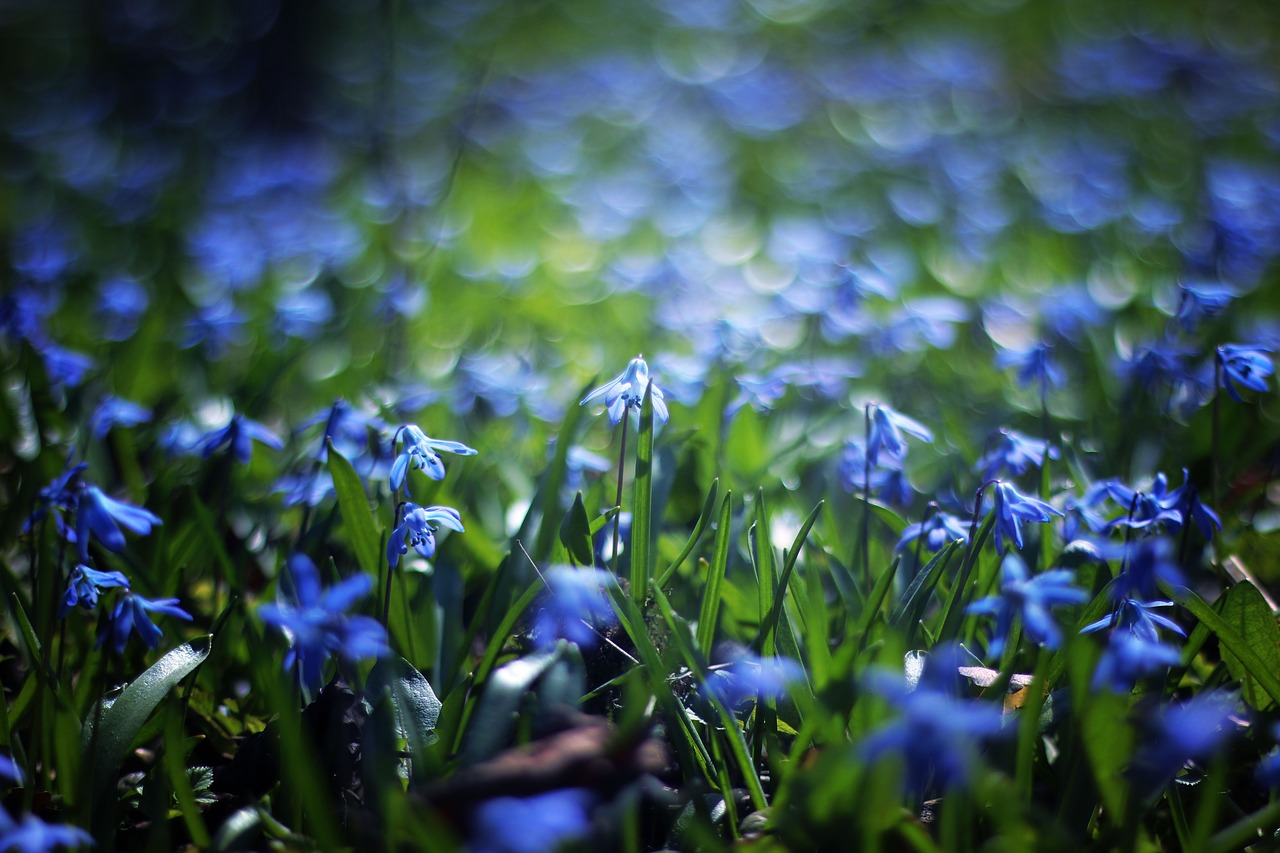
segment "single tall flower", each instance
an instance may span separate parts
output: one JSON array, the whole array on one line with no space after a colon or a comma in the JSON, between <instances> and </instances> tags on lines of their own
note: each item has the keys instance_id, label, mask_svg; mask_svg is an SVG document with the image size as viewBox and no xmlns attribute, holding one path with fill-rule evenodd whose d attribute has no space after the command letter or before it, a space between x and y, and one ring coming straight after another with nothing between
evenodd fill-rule
<instances>
[{"instance_id":1,"label":"single tall flower","mask_svg":"<svg viewBox=\"0 0 1280 853\"><path fill-rule=\"evenodd\" d=\"M393 463L390 475L390 484L393 490L398 490L406 481L408 472L412 467L421 470L432 480L442 480L446 474L439 450L464 456L476 455L477 451L459 442L430 438L416 425L403 425L397 432L394 440L403 439L402 450Z\"/></svg>"},{"instance_id":2,"label":"single tall flower","mask_svg":"<svg viewBox=\"0 0 1280 853\"><path fill-rule=\"evenodd\" d=\"M118 653L123 651L131 632L135 631L143 642L151 649L157 646L162 632L151 620L149 613L158 613L191 622L193 617L180 607L176 598L151 600L129 591L119 601L110 616L108 624L98 638L97 645L101 646L110 633L113 647Z\"/></svg>"},{"instance_id":3,"label":"single tall flower","mask_svg":"<svg viewBox=\"0 0 1280 853\"><path fill-rule=\"evenodd\" d=\"M1033 641L1050 649L1057 649L1061 642L1061 632L1050 613L1052 607L1084 603L1090 596L1083 590L1072 585L1073 573L1068 570L1051 570L1031 578L1023 561L1015 552L1005 556L1001 568L1001 595L980 599L969 606L968 612L996 616L997 622L996 629L988 648L991 657L998 658L1002 655L1015 616L1021 615L1024 631Z\"/></svg>"},{"instance_id":4,"label":"single tall flower","mask_svg":"<svg viewBox=\"0 0 1280 853\"><path fill-rule=\"evenodd\" d=\"M77 503L76 529L75 534L81 562L89 562L88 549L91 536L96 536L107 549L116 552L123 550L125 541L121 526L140 535L147 535L153 527L163 524L157 516L145 509L108 497L96 486L89 485L80 493Z\"/></svg>"},{"instance_id":5,"label":"single tall flower","mask_svg":"<svg viewBox=\"0 0 1280 853\"><path fill-rule=\"evenodd\" d=\"M1117 480L1106 481L1105 488L1112 498L1126 513L1110 521L1106 527L1107 533L1120 526L1140 531L1153 526L1166 525L1172 530L1176 530L1181 526L1183 514L1179 508L1181 495L1177 491L1169 492L1167 478L1163 472L1158 472L1148 490L1139 491Z\"/></svg>"},{"instance_id":6,"label":"single tall flower","mask_svg":"<svg viewBox=\"0 0 1280 853\"><path fill-rule=\"evenodd\" d=\"M1232 344L1228 344L1217 347L1216 358L1221 370L1222 380L1228 393L1235 402L1242 402L1237 384L1258 392L1266 392L1268 388L1266 377L1271 376L1274 370L1270 357L1271 349L1267 347Z\"/></svg>"},{"instance_id":7,"label":"single tall flower","mask_svg":"<svg viewBox=\"0 0 1280 853\"><path fill-rule=\"evenodd\" d=\"M337 653L349 662L384 656L388 653L386 630L374 618L360 615L351 616L345 612L372 590L374 580L366 574L353 575L322 592L318 572L313 562L306 555L294 554L287 561L287 572L293 586L293 595L280 598L273 604L265 604L257 610L263 622L280 630L291 644L284 660L284 668L291 671L296 663L301 683L309 689L318 689L322 681L322 666L331 653Z\"/></svg>"},{"instance_id":8,"label":"single tall flower","mask_svg":"<svg viewBox=\"0 0 1280 853\"><path fill-rule=\"evenodd\" d=\"M997 481L994 487L995 493L993 510L996 520L995 540L997 551L1002 556L1005 552L1005 537L1011 538L1019 551L1024 546L1021 525L1023 521L1047 522L1054 516L1060 516L1064 514L1041 500L1022 495L1011 485L1002 481Z\"/></svg>"},{"instance_id":9,"label":"single tall flower","mask_svg":"<svg viewBox=\"0 0 1280 853\"><path fill-rule=\"evenodd\" d=\"M651 382L648 366L642 355L630 361L625 370L611 381L595 389L580 401L581 406L602 396L609 413L611 424L617 425L628 410L641 407L646 389L652 388L651 397L654 416L659 422L665 424L669 417L662 390L656 384Z\"/></svg>"},{"instance_id":10,"label":"single tall flower","mask_svg":"<svg viewBox=\"0 0 1280 853\"><path fill-rule=\"evenodd\" d=\"M465 532L457 510L442 506L421 507L411 502L403 505L400 523L393 530L387 545L388 564L393 568L397 566L401 556L412 546L423 558L431 558L436 551L435 523L460 532Z\"/></svg>"}]
</instances>

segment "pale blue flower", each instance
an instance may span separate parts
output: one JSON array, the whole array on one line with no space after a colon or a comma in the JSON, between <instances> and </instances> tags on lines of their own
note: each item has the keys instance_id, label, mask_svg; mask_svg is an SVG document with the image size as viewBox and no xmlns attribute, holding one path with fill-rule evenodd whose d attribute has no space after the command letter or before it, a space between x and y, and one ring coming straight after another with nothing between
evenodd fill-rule
<instances>
[{"instance_id":1,"label":"pale blue flower","mask_svg":"<svg viewBox=\"0 0 1280 853\"><path fill-rule=\"evenodd\" d=\"M91 432L95 439L102 440L115 426L132 427L150 421L152 415L150 410L142 406L122 398L111 396L103 400L91 415L89 420Z\"/></svg>"},{"instance_id":2,"label":"pale blue flower","mask_svg":"<svg viewBox=\"0 0 1280 853\"><path fill-rule=\"evenodd\" d=\"M1029 437L1019 432L1011 430L1003 430L996 446L976 462L975 469L981 471L984 480L994 479L1004 473L1012 477L1019 476L1031 469L1043 466L1046 455L1053 460L1059 457L1057 448L1049 446L1047 441Z\"/></svg>"},{"instance_id":3,"label":"pale blue flower","mask_svg":"<svg viewBox=\"0 0 1280 853\"><path fill-rule=\"evenodd\" d=\"M866 445L866 452L871 464L877 465L882 451L895 459L901 459L905 454L907 446L902 434L904 432L926 442L932 442L933 438L931 431L920 423L882 404L872 403L870 407L870 425Z\"/></svg>"},{"instance_id":4,"label":"pale blue flower","mask_svg":"<svg viewBox=\"0 0 1280 853\"><path fill-rule=\"evenodd\" d=\"M946 512L938 511L929 516L925 521L914 523L905 528L896 548L901 549L911 542L924 536L926 549L935 553L954 540L968 541L968 525L962 520Z\"/></svg>"},{"instance_id":5,"label":"pale blue flower","mask_svg":"<svg viewBox=\"0 0 1280 853\"><path fill-rule=\"evenodd\" d=\"M439 450L463 456L476 455L477 451L459 442L429 438L421 429L414 425L404 425L397 430L395 440L403 440L402 450L393 463L390 475L390 485L394 491L405 485L407 494L407 474L410 469L420 469L432 480L442 480L446 474Z\"/></svg>"},{"instance_id":6,"label":"pale blue flower","mask_svg":"<svg viewBox=\"0 0 1280 853\"><path fill-rule=\"evenodd\" d=\"M617 425L628 410L633 408L637 409L641 406L646 389L652 387L651 397L654 417L659 423L665 424L668 420L668 413L662 390L651 380L648 366L642 355L630 361L625 370L611 381L595 389L580 401L580 406L603 396L612 425Z\"/></svg>"},{"instance_id":7,"label":"pale blue flower","mask_svg":"<svg viewBox=\"0 0 1280 853\"><path fill-rule=\"evenodd\" d=\"M1066 380L1061 370L1049 357L1052 347L1043 343L1038 343L1025 350L1003 350L997 355L996 366L1000 369L1017 368L1016 374L1019 384L1024 387L1036 384L1043 395L1050 386L1060 386Z\"/></svg>"},{"instance_id":8,"label":"pale blue flower","mask_svg":"<svg viewBox=\"0 0 1280 853\"><path fill-rule=\"evenodd\" d=\"M560 638L589 649L597 644L599 627L616 624L616 615L604 591L605 586L616 585L616 580L611 573L602 569L584 568L556 565L543 572L548 591L534 619L532 634L535 645L541 648L552 648Z\"/></svg>"},{"instance_id":9,"label":"pale blue flower","mask_svg":"<svg viewBox=\"0 0 1280 853\"><path fill-rule=\"evenodd\" d=\"M804 671L798 662L786 657L763 657L738 649L726 666L718 666L713 668L704 685L704 690L731 710L747 700L772 699L782 698L791 685L804 680Z\"/></svg>"},{"instance_id":10,"label":"pale blue flower","mask_svg":"<svg viewBox=\"0 0 1280 853\"><path fill-rule=\"evenodd\" d=\"M393 530L387 545L388 564L393 568L397 566L401 557L412 546L424 559L433 557L436 549L435 524L440 524L450 529L465 532L457 510L442 506L422 507L412 503L405 503L402 508L400 521Z\"/></svg>"},{"instance_id":11,"label":"pale blue flower","mask_svg":"<svg viewBox=\"0 0 1280 853\"><path fill-rule=\"evenodd\" d=\"M253 441L259 442L273 449L281 449L283 444L280 438L266 426L236 413L226 426L208 433L201 442L203 456L207 458L220 449L227 448L240 464L248 464L251 458Z\"/></svg>"}]
</instances>

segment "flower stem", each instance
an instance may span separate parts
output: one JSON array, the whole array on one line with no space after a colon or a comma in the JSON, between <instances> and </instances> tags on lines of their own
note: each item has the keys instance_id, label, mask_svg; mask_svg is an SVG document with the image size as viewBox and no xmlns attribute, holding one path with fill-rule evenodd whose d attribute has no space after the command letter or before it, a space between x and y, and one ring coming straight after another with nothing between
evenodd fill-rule
<instances>
[{"instance_id":1,"label":"flower stem","mask_svg":"<svg viewBox=\"0 0 1280 853\"><path fill-rule=\"evenodd\" d=\"M1221 361L1215 356L1215 390L1212 405L1211 436L1211 484L1213 499L1213 507L1221 509L1219 486L1218 452L1219 442L1219 419L1220 399L1222 395L1222 370Z\"/></svg>"},{"instance_id":2,"label":"flower stem","mask_svg":"<svg viewBox=\"0 0 1280 853\"><path fill-rule=\"evenodd\" d=\"M870 503L870 429L871 425L870 404L864 406L864 464L863 495L864 505L861 534L861 546L864 582L869 592L873 584L870 564L869 543Z\"/></svg>"},{"instance_id":3,"label":"flower stem","mask_svg":"<svg viewBox=\"0 0 1280 853\"><path fill-rule=\"evenodd\" d=\"M621 422L621 438L617 478L617 487L615 505L617 511L613 528L611 562L612 560L612 571L616 576L618 568L618 552L620 535L621 505L623 489L624 465L626 450L628 418L629 411L624 410L624 415Z\"/></svg>"}]
</instances>

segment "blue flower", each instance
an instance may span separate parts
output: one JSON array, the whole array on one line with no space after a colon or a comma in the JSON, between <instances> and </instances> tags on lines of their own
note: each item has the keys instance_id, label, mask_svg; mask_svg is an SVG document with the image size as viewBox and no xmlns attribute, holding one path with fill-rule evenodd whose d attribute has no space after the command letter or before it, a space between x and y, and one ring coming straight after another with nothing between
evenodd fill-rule
<instances>
[{"instance_id":1,"label":"blue flower","mask_svg":"<svg viewBox=\"0 0 1280 853\"><path fill-rule=\"evenodd\" d=\"M401 556L412 546L422 558L434 557L436 546L434 522L463 533L464 529L457 510L442 506L422 507L412 503L405 503L402 508L401 520L393 530L387 545L388 564L393 568L397 566Z\"/></svg>"},{"instance_id":2,"label":"blue flower","mask_svg":"<svg viewBox=\"0 0 1280 853\"><path fill-rule=\"evenodd\" d=\"M101 402L89 418L91 432L95 439L102 440L114 426L132 427L149 421L152 416L149 409L127 400L113 396L109 396Z\"/></svg>"},{"instance_id":3,"label":"blue flower","mask_svg":"<svg viewBox=\"0 0 1280 853\"><path fill-rule=\"evenodd\" d=\"M964 521L946 512L939 511L934 513L924 521L912 524L905 528L897 546L899 550L909 543L924 536L927 550L936 552L955 539L968 542L968 527Z\"/></svg>"},{"instance_id":4,"label":"blue flower","mask_svg":"<svg viewBox=\"0 0 1280 853\"><path fill-rule=\"evenodd\" d=\"M23 784L23 774L21 769L13 759L0 753L0 783L4 783L12 786L19 786Z\"/></svg>"},{"instance_id":5,"label":"blue flower","mask_svg":"<svg viewBox=\"0 0 1280 853\"><path fill-rule=\"evenodd\" d=\"M1182 587L1186 585L1182 572L1173 558L1173 547L1167 539L1155 537L1129 543L1108 545L1099 550L1105 559L1122 559L1123 567L1113 586L1113 591L1116 601L1137 596L1141 599L1150 599L1158 593L1158 584L1162 582L1172 587Z\"/></svg>"},{"instance_id":6,"label":"blue flower","mask_svg":"<svg viewBox=\"0 0 1280 853\"><path fill-rule=\"evenodd\" d=\"M103 282L100 287L97 305L105 339L113 341L123 341L133 336L137 329L141 318L149 303L149 298L143 286L133 278L117 276Z\"/></svg>"},{"instance_id":7,"label":"blue flower","mask_svg":"<svg viewBox=\"0 0 1280 853\"><path fill-rule=\"evenodd\" d=\"M240 464L248 464L252 454L252 442L257 441L273 449L281 449L283 444L280 438L266 426L236 413L226 426L208 433L201 442L203 456L207 458L220 449L227 448Z\"/></svg>"},{"instance_id":8,"label":"blue flower","mask_svg":"<svg viewBox=\"0 0 1280 853\"><path fill-rule=\"evenodd\" d=\"M1206 690L1184 703L1159 707L1151 721L1149 736L1135 754L1130 771L1137 788L1136 795L1146 798L1158 794L1191 759L1208 759L1233 733L1230 721L1237 700L1233 694Z\"/></svg>"},{"instance_id":9,"label":"blue flower","mask_svg":"<svg viewBox=\"0 0 1280 853\"><path fill-rule=\"evenodd\" d=\"M1186 523L1188 519L1193 520L1200 529L1206 540L1212 541L1215 531L1222 531L1222 523L1217 514L1199 499L1198 490L1189 481L1187 469L1183 468L1184 483L1168 495L1165 504L1175 506L1182 514L1182 524Z\"/></svg>"},{"instance_id":10,"label":"blue flower","mask_svg":"<svg viewBox=\"0 0 1280 853\"><path fill-rule=\"evenodd\" d=\"M611 381L595 389L580 401L580 406L603 396L612 425L617 425L628 410L641 407L646 389L652 387L651 397L654 417L659 423L665 424L669 417L662 390L656 384L651 382L648 365L641 355L630 361L625 370Z\"/></svg>"},{"instance_id":11,"label":"blue flower","mask_svg":"<svg viewBox=\"0 0 1280 853\"><path fill-rule=\"evenodd\" d=\"M83 381L85 375L94 365L92 359L81 353L67 349L52 342L45 342L35 348L41 353L51 383L56 386L78 387Z\"/></svg>"},{"instance_id":12,"label":"blue flower","mask_svg":"<svg viewBox=\"0 0 1280 853\"><path fill-rule=\"evenodd\" d=\"M145 509L108 497L96 486L89 485L81 492L78 499L75 537L82 563L89 562L88 549L91 536L96 536L107 549L116 552L121 552L126 544L121 526L140 535L150 534L151 527L163 524L157 516Z\"/></svg>"},{"instance_id":13,"label":"blue flower","mask_svg":"<svg viewBox=\"0 0 1280 853\"><path fill-rule=\"evenodd\" d=\"M871 493L887 503L898 506L908 506L915 493L915 489L910 483L902 466L906 459L885 455L867 471L868 461L864 443L859 438L851 438L846 441L839 464L839 475L847 489L859 491L865 486L869 487Z\"/></svg>"},{"instance_id":14,"label":"blue flower","mask_svg":"<svg viewBox=\"0 0 1280 853\"><path fill-rule=\"evenodd\" d=\"M1134 599L1126 599L1120 602L1113 614L1084 627L1080 633L1091 633L1109 628L1110 632L1107 647L1099 661L1092 682L1094 689L1106 689L1119 693L1128 693L1140 678L1160 673L1167 667L1179 663L1181 655L1177 647L1159 641L1158 628L1162 627L1183 636L1185 632L1172 620L1153 612L1153 608L1171 606L1171 602L1163 601L1145 602Z\"/></svg>"},{"instance_id":15,"label":"blue flower","mask_svg":"<svg viewBox=\"0 0 1280 853\"><path fill-rule=\"evenodd\" d=\"M1017 379L1021 386L1026 387L1034 383L1038 385L1042 395L1049 386L1060 386L1064 381L1062 370L1048 357L1052 349L1048 344L1039 343L1026 350L1003 350L997 355L996 366L1000 369L1017 368Z\"/></svg>"},{"instance_id":16,"label":"blue flower","mask_svg":"<svg viewBox=\"0 0 1280 853\"><path fill-rule=\"evenodd\" d=\"M1273 351L1266 347L1230 344L1217 347L1216 358L1221 369L1222 379L1226 389L1233 400L1242 402L1237 384L1258 392L1266 392L1268 388L1266 377L1271 376L1274 369L1269 354Z\"/></svg>"},{"instance_id":17,"label":"blue flower","mask_svg":"<svg viewBox=\"0 0 1280 853\"><path fill-rule=\"evenodd\" d=\"M1130 598L1121 600L1113 613L1082 628L1079 633L1091 633L1109 628L1120 631L1126 632L1139 639L1150 643L1159 642L1158 628L1163 628L1185 637L1185 632L1177 623L1155 612L1153 609L1174 606L1172 601L1146 601Z\"/></svg>"},{"instance_id":18,"label":"blue flower","mask_svg":"<svg viewBox=\"0 0 1280 853\"><path fill-rule=\"evenodd\" d=\"M98 638L97 646L101 646L109 633L115 650L119 653L123 651L131 632L136 631L141 640L150 648L156 647L162 634L161 630L152 622L149 613L158 613L191 622L193 617L179 606L177 598L149 600L128 590L114 608L108 620L108 624Z\"/></svg>"},{"instance_id":19,"label":"blue flower","mask_svg":"<svg viewBox=\"0 0 1280 853\"><path fill-rule=\"evenodd\" d=\"M1156 385L1176 385L1195 380L1185 365L1185 360L1192 354L1187 348L1161 341L1157 341L1137 351L1120 365L1120 371L1127 384L1139 385L1148 390L1152 390Z\"/></svg>"},{"instance_id":20,"label":"blue flower","mask_svg":"<svg viewBox=\"0 0 1280 853\"><path fill-rule=\"evenodd\" d=\"M79 563L74 567L68 581L68 585L58 609L57 618L64 618L71 609L78 605L88 610L96 606L101 591L110 588L131 588L128 579L120 571L101 572Z\"/></svg>"},{"instance_id":21,"label":"blue flower","mask_svg":"<svg viewBox=\"0 0 1280 853\"><path fill-rule=\"evenodd\" d=\"M586 788L565 788L525 797L496 797L478 804L473 815L473 832L467 849L473 853L540 853L560 849L570 842L587 834L590 827L590 809L596 797Z\"/></svg>"},{"instance_id":22,"label":"blue flower","mask_svg":"<svg viewBox=\"0 0 1280 853\"><path fill-rule=\"evenodd\" d=\"M297 665L300 681L306 688L315 689L321 685L323 664L333 652L350 662L385 656L388 652L386 630L373 618L360 615L350 616L345 612L372 590L374 580L366 574L353 575L322 592L318 572L313 562L304 554L293 554L287 562L287 576L292 581L293 596L259 607L258 614L263 622L282 631L291 645L283 663L287 672Z\"/></svg>"},{"instance_id":23,"label":"blue flower","mask_svg":"<svg viewBox=\"0 0 1280 853\"><path fill-rule=\"evenodd\" d=\"M408 471L412 468L422 470L432 480L442 480L446 474L438 450L465 456L476 455L477 451L459 442L429 438L415 425L403 425L396 433L397 439L403 436L402 452L397 456L391 468L390 483L393 490L398 490L405 483Z\"/></svg>"},{"instance_id":24,"label":"blue flower","mask_svg":"<svg viewBox=\"0 0 1280 853\"><path fill-rule=\"evenodd\" d=\"M725 665L713 667L704 686L705 691L731 710L747 700L776 699L783 697L792 683L804 681L805 675L800 663L785 657L760 657L744 650L735 650L731 660Z\"/></svg>"},{"instance_id":25,"label":"blue flower","mask_svg":"<svg viewBox=\"0 0 1280 853\"><path fill-rule=\"evenodd\" d=\"M1144 492L1136 490L1117 480L1105 481L1105 487L1108 493L1126 512L1108 523L1105 529L1109 533L1118 527L1125 527L1136 530L1142 530L1155 525L1168 525L1171 530L1177 530L1181 526L1183 514L1179 507L1181 496L1177 490L1170 493L1166 476L1160 471L1154 479L1150 489Z\"/></svg>"},{"instance_id":26,"label":"blue flower","mask_svg":"<svg viewBox=\"0 0 1280 853\"><path fill-rule=\"evenodd\" d=\"M995 484L994 508L996 531L995 543L999 554L1004 555L1006 537L1011 538L1019 551L1024 546L1021 525L1023 521L1047 522L1054 516L1062 516L1061 512L1041 500L1021 495L1012 485L998 480Z\"/></svg>"},{"instance_id":27,"label":"blue flower","mask_svg":"<svg viewBox=\"0 0 1280 853\"><path fill-rule=\"evenodd\" d=\"M905 440L902 435L904 431L926 442L932 442L933 438L930 430L914 420L884 405L873 402L870 406L870 427L867 438L867 452L871 465L877 465L882 451L894 459L901 459L905 454L907 447Z\"/></svg>"},{"instance_id":28,"label":"blue flower","mask_svg":"<svg viewBox=\"0 0 1280 853\"><path fill-rule=\"evenodd\" d=\"M1049 612L1052 607L1083 603L1090 598L1085 591L1072 585L1073 573L1068 570L1056 570L1048 571L1034 577L1029 577L1026 566L1015 552L1005 556L1001 569L1001 596L984 598L970 605L967 612L997 616L996 629L988 648L990 657L998 658L1002 655L1015 615L1021 615L1024 631L1031 640L1050 649L1057 649L1061 642L1061 632Z\"/></svg>"},{"instance_id":29,"label":"blue flower","mask_svg":"<svg viewBox=\"0 0 1280 853\"><path fill-rule=\"evenodd\" d=\"M584 648L592 648L597 643L599 626L616 624L616 615L602 588L616 583L614 576L604 569L580 568L558 565L549 568L543 575L549 591L534 619L532 635L535 645L540 648L552 648L561 638Z\"/></svg>"},{"instance_id":30,"label":"blue flower","mask_svg":"<svg viewBox=\"0 0 1280 853\"><path fill-rule=\"evenodd\" d=\"M21 821L15 821L4 808L0 808L0 850L22 853L46 853L60 847L76 848L94 845L94 841L89 833L77 827L59 824L49 824L32 814L24 815Z\"/></svg>"},{"instance_id":31,"label":"blue flower","mask_svg":"<svg viewBox=\"0 0 1280 853\"><path fill-rule=\"evenodd\" d=\"M1043 465L1046 454L1053 459L1059 458L1057 448L1050 447L1046 441L1029 437L1012 430L1004 430L996 447L979 459L975 466L975 470L980 470L984 480L994 479L1004 471L1010 476L1019 476L1034 466L1038 468Z\"/></svg>"},{"instance_id":32,"label":"blue flower","mask_svg":"<svg viewBox=\"0 0 1280 853\"><path fill-rule=\"evenodd\" d=\"M1237 294L1234 288L1218 282L1183 283L1179 289L1179 301L1176 317L1177 324L1189 332L1194 330L1202 320L1215 316L1228 306Z\"/></svg>"},{"instance_id":33,"label":"blue flower","mask_svg":"<svg viewBox=\"0 0 1280 853\"><path fill-rule=\"evenodd\" d=\"M1257 775L1262 783L1269 789L1273 791L1280 787L1280 748L1273 751L1260 762L1257 768ZM1270 730L1272 739L1280 741L1280 724L1273 724Z\"/></svg>"},{"instance_id":34,"label":"blue flower","mask_svg":"<svg viewBox=\"0 0 1280 853\"><path fill-rule=\"evenodd\" d=\"M870 734L859 746L859 752L866 761L875 761L887 753L899 753L904 757L908 788L923 794L931 778L938 789L962 785L969 779L969 769L977 758L976 742L1002 734L1003 721L999 706L989 702L965 700L956 697L957 668L961 661L959 649L951 644L935 648L928 658L919 681L913 687L901 673L873 672L863 676L863 682L871 690L889 699L900 711L899 718Z\"/></svg>"}]
</instances>

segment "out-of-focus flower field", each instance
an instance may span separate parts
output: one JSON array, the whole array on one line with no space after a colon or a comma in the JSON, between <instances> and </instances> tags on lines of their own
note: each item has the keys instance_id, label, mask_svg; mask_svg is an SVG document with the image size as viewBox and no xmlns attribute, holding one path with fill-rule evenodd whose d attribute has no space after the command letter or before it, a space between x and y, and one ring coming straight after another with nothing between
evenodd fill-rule
<instances>
[{"instance_id":1,"label":"out-of-focus flower field","mask_svg":"<svg viewBox=\"0 0 1280 853\"><path fill-rule=\"evenodd\" d=\"M86 2L0 2L0 850L678 850L1269 850L1280 831L1280 410L1273 371L1280 334L1280 13L1264 2L657 0L638 2Z\"/></svg>"}]
</instances>

